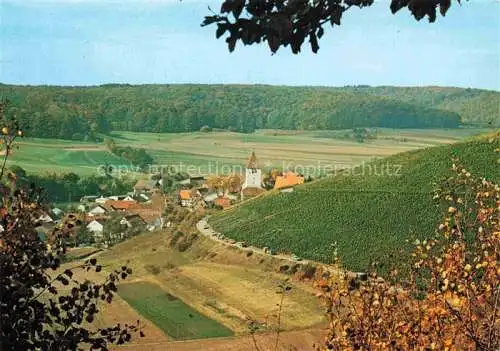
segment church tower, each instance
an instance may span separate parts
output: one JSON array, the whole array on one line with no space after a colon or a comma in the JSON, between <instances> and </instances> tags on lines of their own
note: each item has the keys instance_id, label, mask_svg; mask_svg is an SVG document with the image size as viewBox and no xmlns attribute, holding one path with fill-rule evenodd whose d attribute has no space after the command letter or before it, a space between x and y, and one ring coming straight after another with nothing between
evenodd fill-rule
<instances>
[{"instance_id":1,"label":"church tower","mask_svg":"<svg viewBox=\"0 0 500 351\"><path fill-rule=\"evenodd\" d=\"M255 152L252 152L247 163L245 170L245 177L244 182L242 188L242 198L252 197L257 195L264 191L262 187L262 173L260 168L259 168Z\"/></svg>"},{"instance_id":2,"label":"church tower","mask_svg":"<svg viewBox=\"0 0 500 351\"><path fill-rule=\"evenodd\" d=\"M256 152L252 152L245 169L245 180L243 185L243 189L246 188L262 188L261 184L262 180L262 176L261 171L258 167L257 159L255 153Z\"/></svg>"}]
</instances>

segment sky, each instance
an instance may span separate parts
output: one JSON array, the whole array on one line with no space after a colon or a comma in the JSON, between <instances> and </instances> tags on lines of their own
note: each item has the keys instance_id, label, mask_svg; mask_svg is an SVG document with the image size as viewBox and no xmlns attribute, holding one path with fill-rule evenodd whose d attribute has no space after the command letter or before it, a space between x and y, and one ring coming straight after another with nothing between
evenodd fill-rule
<instances>
[{"instance_id":1,"label":"sky","mask_svg":"<svg viewBox=\"0 0 500 351\"><path fill-rule=\"evenodd\" d=\"M299 55L292 54L290 48L280 48L277 54L272 55L266 44L254 46L237 45L235 52L229 53L224 39L215 39L215 26L200 27L204 16L209 15L208 5L219 10L221 0L0 0L0 82L9 84L90 85L113 83L146 84L155 83L254 84L338 86L363 84L372 85L420 86L427 85L452 86L500 90L500 2L496 0L477 0L463 1L461 6L454 2L446 17L439 17L435 23L429 24L427 20L415 21L406 9L395 15L390 13L388 0L379 0L370 8L349 10L344 16L342 26L326 28L317 54L313 54L307 45Z\"/></svg>"}]
</instances>

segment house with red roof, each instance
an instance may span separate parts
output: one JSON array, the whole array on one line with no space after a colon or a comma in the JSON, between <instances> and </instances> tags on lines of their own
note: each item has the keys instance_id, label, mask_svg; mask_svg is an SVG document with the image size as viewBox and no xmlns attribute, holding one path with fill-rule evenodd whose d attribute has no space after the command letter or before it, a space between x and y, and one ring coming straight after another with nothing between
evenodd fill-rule
<instances>
[{"instance_id":1,"label":"house with red roof","mask_svg":"<svg viewBox=\"0 0 500 351\"><path fill-rule=\"evenodd\" d=\"M283 192L292 191L294 186L305 183L304 182L304 178L303 176L293 172L289 171L280 175L276 176L275 182L274 189L278 189Z\"/></svg>"}]
</instances>

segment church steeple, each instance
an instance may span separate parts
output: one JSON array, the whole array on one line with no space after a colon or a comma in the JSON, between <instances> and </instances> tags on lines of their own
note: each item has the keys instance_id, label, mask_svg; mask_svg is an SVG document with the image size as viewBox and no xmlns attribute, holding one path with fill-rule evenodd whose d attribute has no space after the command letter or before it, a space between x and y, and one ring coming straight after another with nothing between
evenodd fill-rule
<instances>
[{"instance_id":1,"label":"church steeple","mask_svg":"<svg viewBox=\"0 0 500 351\"><path fill-rule=\"evenodd\" d=\"M250 156L246 165L245 174L245 178L241 193L242 199L255 196L265 191L262 187L262 173L259 168L257 158L254 151Z\"/></svg>"},{"instance_id":2,"label":"church steeple","mask_svg":"<svg viewBox=\"0 0 500 351\"><path fill-rule=\"evenodd\" d=\"M252 152L252 154L250 156L246 166L247 169L258 169L258 165L257 160L255 153L256 152Z\"/></svg>"}]
</instances>

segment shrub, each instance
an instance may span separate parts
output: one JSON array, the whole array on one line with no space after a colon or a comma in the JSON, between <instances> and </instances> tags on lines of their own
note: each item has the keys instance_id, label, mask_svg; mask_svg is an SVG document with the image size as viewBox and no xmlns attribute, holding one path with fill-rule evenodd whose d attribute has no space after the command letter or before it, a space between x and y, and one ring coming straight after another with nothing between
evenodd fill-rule
<instances>
[{"instance_id":1,"label":"shrub","mask_svg":"<svg viewBox=\"0 0 500 351\"><path fill-rule=\"evenodd\" d=\"M170 246L175 246L179 239L183 237L184 235L184 233L180 231L176 231L173 235L171 239L170 240Z\"/></svg>"},{"instance_id":2,"label":"shrub","mask_svg":"<svg viewBox=\"0 0 500 351\"><path fill-rule=\"evenodd\" d=\"M314 278L317 269L316 266L309 263L302 267L303 277L303 278L310 279Z\"/></svg>"},{"instance_id":3,"label":"shrub","mask_svg":"<svg viewBox=\"0 0 500 351\"><path fill-rule=\"evenodd\" d=\"M147 264L149 265L145 265L144 268L146 271L154 275L158 275L161 271L160 267L156 266L157 265L153 265Z\"/></svg>"},{"instance_id":4,"label":"shrub","mask_svg":"<svg viewBox=\"0 0 500 351\"><path fill-rule=\"evenodd\" d=\"M287 271L291 268L290 267L289 265L283 265L279 267L279 271L280 273L284 273L289 272Z\"/></svg>"},{"instance_id":5,"label":"shrub","mask_svg":"<svg viewBox=\"0 0 500 351\"><path fill-rule=\"evenodd\" d=\"M55 228L48 234L48 243L41 240L35 228L40 215L47 212L49 207L40 201L42 190L35 185L27 189L17 187L15 179L9 179L6 184L1 184L2 191L0 195L0 217L4 229L0 235L0 350L75 350L84 348L105 350L113 343L122 344L131 340L131 332L140 330L137 325L127 324L123 327L119 324L112 327L93 327L93 323L102 303L111 303L116 292L118 282L132 273L131 269L125 266L113 271L100 283L81 279L75 273L79 271L91 271L100 272L102 268L95 258L91 258L77 266L57 272L61 267L61 260L66 252L67 245L72 241L71 236L75 225L69 221L62 221L60 228ZM3 126L1 139L3 147L10 151L16 136L23 136L16 119L4 119L4 104L0 103L0 122ZM5 182L3 165L0 170L0 182Z\"/></svg>"},{"instance_id":6,"label":"shrub","mask_svg":"<svg viewBox=\"0 0 500 351\"><path fill-rule=\"evenodd\" d=\"M195 240L196 241L198 239L198 235L196 234L190 234L190 235L186 237L185 236L183 240L178 243L177 248L180 252L184 252L191 247Z\"/></svg>"}]
</instances>

